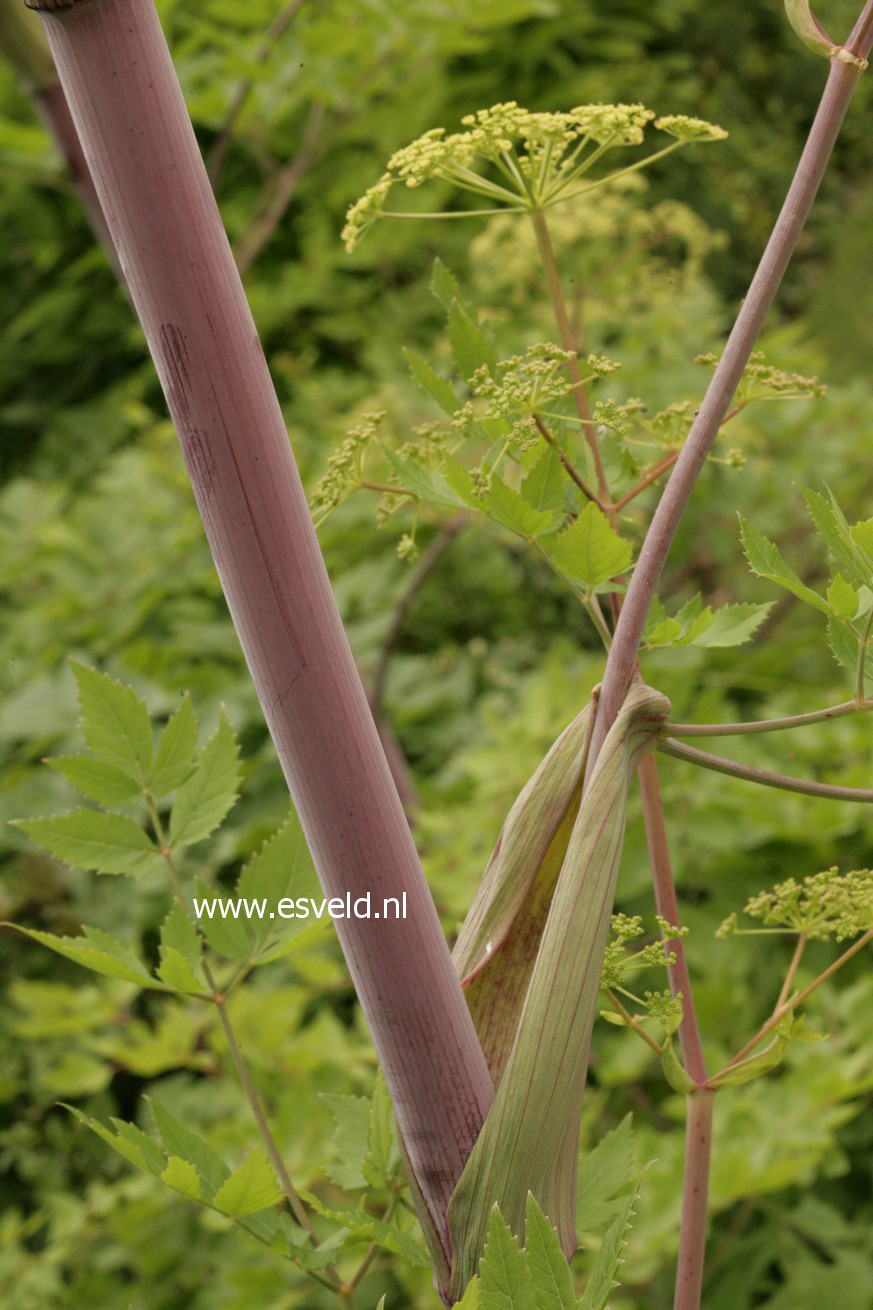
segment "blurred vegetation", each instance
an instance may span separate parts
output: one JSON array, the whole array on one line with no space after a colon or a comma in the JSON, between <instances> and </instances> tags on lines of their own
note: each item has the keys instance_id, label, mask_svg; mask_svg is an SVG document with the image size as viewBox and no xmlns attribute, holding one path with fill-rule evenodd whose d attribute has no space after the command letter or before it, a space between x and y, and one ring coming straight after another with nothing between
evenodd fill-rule
<instances>
[{"instance_id":1,"label":"blurred vegetation","mask_svg":"<svg viewBox=\"0 0 873 1310\"><path fill-rule=\"evenodd\" d=\"M623 362L609 396L641 395L652 411L701 396L708 374L693 357L719 348L791 175L826 69L794 39L779 3L593 0L306 0L282 34L263 46L279 0L158 1L203 152L219 169L216 186L307 486L312 490L345 433L372 410L386 410L393 440L435 416L404 361L404 346L438 363L448 357L443 309L426 290L435 254L456 273L507 356L552 333L548 305L520 242L509 255L503 223L380 223L351 257L338 240L346 208L377 179L389 154L418 134L502 99L552 111L589 101L641 100L659 112L696 114L725 126L730 140L657 164L627 203L643 212L681 201L684 235L622 262L623 214L595 204L557 232L561 268L578 281L586 346ZM222 704L243 745L243 795L218 837L198 853L197 872L230 889L244 860L284 821L288 797L233 633L143 338L12 70L0 65L0 453L1 819L69 809L72 789L40 760L79 748L71 656L130 682L160 719L186 689L210 731ZM238 1163L255 1143L254 1130L215 1018L198 1000L167 1003L127 983L92 977L9 930L0 930L0 1289L12 1310L179 1310L329 1306L333 1299L240 1233L115 1158L56 1103L136 1121L150 1092ZM585 616L548 568L492 523L460 531L392 631L413 568L394 549L410 522L401 512L377 527L377 499L361 492L322 525L322 544L362 672L373 679L390 635L382 706L412 768L419 799L416 836L449 933L464 914L511 800L599 678L603 663ZM831 657L820 617L748 573L739 548L737 510L774 539L809 586L827 581L828 565L794 484L830 485L851 520L868 518L871 489L868 314L860 290L870 258L870 83L863 78L818 205L762 344L775 364L829 383L828 398L753 407L731 423L729 442L744 461L710 463L680 533L661 591L670 612L700 590L707 604L778 601L752 644L733 650L680 648L648 654L645 675L671 698L675 720L714 721L797 713L850 697L853 679ZM706 1310L872 1310L873 980L863 954L809 1008L828 1044L792 1048L778 1074L718 1098ZM768 1016L791 950L749 937L714 943L715 928L759 889L786 877L873 864L873 831L866 810L753 787L668 760L660 770L700 1023L715 1068ZM321 1092L370 1095L376 1064L336 943L319 938L260 972L234 995L234 1018L292 1177L330 1201L335 1126ZM633 1110L635 1166L658 1160L648 1173L614 1310L665 1310L671 1303L682 1162L682 1102L631 1033L601 1024L582 1131L587 1148ZM159 879L135 883L71 871L4 823L0 833L0 918L60 933L90 921L154 957L171 893ZM870 785L870 723L862 716L724 748L748 763L859 786ZM433 1307L429 1272L380 1255L361 1286L359 1306ZM618 898L622 911L652 915L642 822L632 813ZM854 0L822 0L821 21L842 35L857 14ZM583 1274L604 1230L600 1212L577 1263ZM643 528L654 492L628 507L630 527ZM423 549L439 526L425 513L417 531ZM226 131L240 85L252 86ZM809 976L830 957L814 945Z\"/></svg>"}]
</instances>

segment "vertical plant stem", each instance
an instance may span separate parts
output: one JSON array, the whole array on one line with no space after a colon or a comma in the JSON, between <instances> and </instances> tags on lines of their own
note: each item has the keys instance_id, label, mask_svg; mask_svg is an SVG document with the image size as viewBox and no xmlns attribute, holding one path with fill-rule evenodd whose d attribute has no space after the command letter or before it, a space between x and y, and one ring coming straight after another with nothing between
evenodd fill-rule
<instances>
[{"instance_id":1,"label":"vertical plant stem","mask_svg":"<svg viewBox=\"0 0 873 1310\"><path fill-rule=\"evenodd\" d=\"M676 928L681 927L676 891L672 872L656 759L651 754L640 762L637 771L640 788L644 821L653 879L657 912ZM667 949L676 956L676 963L667 967L672 994L682 996L683 1016L678 1032L678 1036L685 1069L694 1081L702 1084L707 1078L700 1031L693 999L691 982L682 938L673 938L667 944Z\"/></svg>"},{"instance_id":2,"label":"vertical plant stem","mask_svg":"<svg viewBox=\"0 0 873 1310\"><path fill-rule=\"evenodd\" d=\"M871 636L871 626L873 626L873 607L867 617L862 636L859 642L855 686L855 702L858 707L863 706L865 699L865 662Z\"/></svg>"},{"instance_id":3,"label":"vertical plant stem","mask_svg":"<svg viewBox=\"0 0 873 1310\"><path fill-rule=\"evenodd\" d=\"M631 680L647 613L677 527L730 403L811 208L861 70L857 65L833 59L821 102L787 196L724 351L653 518L630 583L607 664L589 759L589 776L606 735L626 695ZM868 0L846 48L865 59L873 42L873 0Z\"/></svg>"},{"instance_id":4,"label":"vertical plant stem","mask_svg":"<svg viewBox=\"0 0 873 1310\"><path fill-rule=\"evenodd\" d=\"M294 1187L272 1133L240 1049L226 1009L226 997L218 988L211 968L206 958L202 958L203 973L217 1009L231 1056L263 1141L276 1171L292 1213L303 1228L309 1233L314 1245L319 1243L308 1214ZM151 793L146 792L145 798L150 820L170 877L176 898L188 914L190 912L165 828Z\"/></svg>"},{"instance_id":5,"label":"vertical plant stem","mask_svg":"<svg viewBox=\"0 0 873 1310\"><path fill-rule=\"evenodd\" d=\"M567 372L573 384L573 397L586 440L591 451L597 476L599 501L606 507L610 505L610 496L595 431L591 422L591 415L576 352L577 347L561 285L553 246L545 213L541 210L533 210L531 217L562 346L565 350L573 352L573 357L567 364Z\"/></svg>"},{"instance_id":6,"label":"vertical plant stem","mask_svg":"<svg viewBox=\"0 0 873 1310\"><path fill-rule=\"evenodd\" d=\"M773 1011L780 1011L790 995L793 983L807 944L807 937L805 933L801 933L798 938L793 955Z\"/></svg>"},{"instance_id":7,"label":"vertical plant stem","mask_svg":"<svg viewBox=\"0 0 873 1310\"><path fill-rule=\"evenodd\" d=\"M337 930L382 1064L430 1231L446 1251L446 1206L493 1098L492 1084L332 595L272 382L221 222L152 0L46 0L31 0L42 8L48 40L122 266L170 407L225 595L327 898L371 894L374 903L406 894L407 918L336 919Z\"/></svg>"},{"instance_id":8,"label":"vertical plant stem","mask_svg":"<svg viewBox=\"0 0 873 1310\"><path fill-rule=\"evenodd\" d=\"M318 1239L304 1205L296 1191L274 1138L239 1045L227 1011L225 998L218 989L208 962L204 958L203 963L204 975L211 990L231 1057L258 1128L287 1200L296 1220L309 1234L314 1245L318 1245Z\"/></svg>"},{"instance_id":9,"label":"vertical plant stem","mask_svg":"<svg viewBox=\"0 0 873 1310\"><path fill-rule=\"evenodd\" d=\"M700 1089L687 1097L686 1143L679 1253L674 1304L674 1310L699 1310L703 1278L711 1149L714 1093Z\"/></svg>"}]
</instances>

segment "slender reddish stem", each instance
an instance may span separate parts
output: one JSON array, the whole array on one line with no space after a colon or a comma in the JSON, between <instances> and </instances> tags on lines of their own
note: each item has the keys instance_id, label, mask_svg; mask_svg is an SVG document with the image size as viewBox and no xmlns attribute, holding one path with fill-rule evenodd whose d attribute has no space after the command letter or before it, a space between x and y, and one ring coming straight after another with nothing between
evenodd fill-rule
<instances>
[{"instance_id":1,"label":"slender reddish stem","mask_svg":"<svg viewBox=\"0 0 873 1310\"><path fill-rule=\"evenodd\" d=\"M680 743L666 736L658 742L658 751L720 773L766 786L812 796L870 804L873 800L873 789L859 789L803 779L741 764L733 760Z\"/></svg>"},{"instance_id":2,"label":"slender reddish stem","mask_svg":"<svg viewBox=\"0 0 873 1310\"><path fill-rule=\"evenodd\" d=\"M654 755L648 755L641 761L637 771L641 794L643 814L652 871L656 905L659 914L676 928L681 927L677 896L672 871L656 762ZM668 966L668 976L673 994L682 996L683 1016L678 1033L685 1069L696 1082L703 1083L707 1077L700 1032L694 1004L691 982L682 938L676 937L666 943L666 949L676 956L676 963Z\"/></svg>"},{"instance_id":3,"label":"slender reddish stem","mask_svg":"<svg viewBox=\"0 0 873 1310\"><path fill-rule=\"evenodd\" d=\"M714 1093L701 1089L687 1097L686 1141L680 1242L674 1303L674 1310L699 1310L703 1278L707 1222Z\"/></svg>"},{"instance_id":4,"label":"slender reddish stem","mask_svg":"<svg viewBox=\"0 0 873 1310\"><path fill-rule=\"evenodd\" d=\"M589 775L607 733L630 686L645 621L662 570L680 520L734 394L810 210L861 71L858 66L833 59L821 102L784 204L709 387L656 510L631 580L606 666L589 759ZM873 0L869 0L847 46L854 53L865 58L873 40Z\"/></svg>"},{"instance_id":5,"label":"slender reddish stem","mask_svg":"<svg viewBox=\"0 0 873 1310\"><path fill-rule=\"evenodd\" d=\"M669 453L649 469L635 486L617 501L613 504L615 511L619 511L632 501L656 481L673 466L678 458L679 451L677 450Z\"/></svg>"},{"instance_id":6,"label":"slender reddish stem","mask_svg":"<svg viewBox=\"0 0 873 1310\"><path fill-rule=\"evenodd\" d=\"M406 919L336 919L337 930L383 1067L430 1230L445 1245L445 1209L493 1096L491 1081L332 595L272 382L216 207L152 0L85 0L54 9L55 0L42 0L48 39L95 185L172 413L223 587L275 745L328 897L406 898Z\"/></svg>"}]
</instances>

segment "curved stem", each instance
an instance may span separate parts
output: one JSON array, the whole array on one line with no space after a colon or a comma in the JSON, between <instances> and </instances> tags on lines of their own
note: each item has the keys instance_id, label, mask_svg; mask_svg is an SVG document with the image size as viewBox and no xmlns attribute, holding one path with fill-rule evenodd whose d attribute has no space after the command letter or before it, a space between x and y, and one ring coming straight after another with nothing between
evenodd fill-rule
<instances>
[{"instance_id":1,"label":"curved stem","mask_svg":"<svg viewBox=\"0 0 873 1310\"><path fill-rule=\"evenodd\" d=\"M679 522L732 399L812 205L861 71L856 65L833 61L822 99L785 202L705 396L653 518L631 580L605 673L588 763L588 777L629 688L648 611ZM873 0L868 0L850 43L854 52L865 58L873 41Z\"/></svg>"},{"instance_id":2,"label":"curved stem","mask_svg":"<svg viewBox=\"0 0 873 1310\"><path fill-rule=\"evenodd\" d=\"M873 803L873 790L854 788L816 782L753 767L682 744L670 737L659 739L657 749L663 753L720 773L775 788L828 799L850 801L861 803Z\"/></svg>"},{"instance_id":3,"label":"curved stem","mask_svg":"<svg viewBox=\"0 0 873 1310\"><path fill-rule=\"evenodd\" d=\"M714 1095L711 1091L701 1090L687 1096L686 1143L680 1240L674 1310L699 1310L704 1268Z\"/></svg>"},{"instance_id":4,"label":"curved stem","mask_svg":"<svg viewBox=\"0 0 873 1310\"><path fill-rule=\"evenodd\" d=\"M672 737L719 737L765 733L793 729L824 721L852 715L873 709L873 696L860 702L856 700L848 701L826 708L797 715L767 720L751 721L722 724L697 724L667 723L665 731Z\"/></svg>"},{"instance_id":5,"label":"curved stem","mask_svg":"<svg viewBox=\"0 0 873 1310\"><path fill-rule=\"evenodd\" d=\"M626 1026L639 1036L651 1049L657 1056L660 1062L662 1051L659 1045L641 1025L640 1017L632 1014L623 1004L612 988L605 988L604 991L610 1002L625 1021Z\"/></svg>"}]
</instances>

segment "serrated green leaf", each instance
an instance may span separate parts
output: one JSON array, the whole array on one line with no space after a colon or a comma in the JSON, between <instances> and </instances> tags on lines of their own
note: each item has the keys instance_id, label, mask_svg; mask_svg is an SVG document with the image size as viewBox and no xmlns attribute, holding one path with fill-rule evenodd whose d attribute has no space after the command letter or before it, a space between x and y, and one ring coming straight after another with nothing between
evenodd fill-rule
<instances>
[{"instance_id":1,"label":"serrated green leaf","mask_svg":"<svg viewBox=\"0 0 873 1310\"><path fill-rule=\"evenodd\" d=\"M536 1310L577 1310L577 1302L567 1260L561 1248L557 1233L541 1210L533 1196L529 1195L527 1200L525 1238L528 1268L532 1284Z\"/></svg>"},{"instance_id":2,"label":"serrated green leaf","mask_svg":"<svg viewBox=\"0 0 873 1310\"><path fill-rule=\"evenodd\" d=\"M490 488L483 502L483 507L492 518L515 533L529 539L554 529L556 516L553 510L537 510L525 499L496 476L492 480Z\"/></svg>"},{"instance_id":3,"label":"serrated green leaf","mask_svg":"<svg viewBox=\"0 0 873 1310\"><path fill-rule=\"evenodd\" d=\"M595 1147L584 1155L581 1161L577 1202L577 1224L581 1232L597 1230L613 1219L621 1204L621 1197L630 1183L634 1162L632 1116L628 1113L616 1128L607 1133Z\"/></svg>"},{"instance_id":4,"label":"serrated green leaf","mask_svg":"<svg viewBox=\"0 0 873 1310\"><path fill-rule=\"evenodd\" d=\"M813 523L835 561L844 568L853 580L859 585L869 584L873 573L865 564L864 553L854 542L848 525L832 495L827 499L815 490L801 486L800 490Z\"/></svg>"},{"instance_id":5,"label":"serrated green leaf","mask_svg":"<svg viewBox=\"0 0 873 1310\"><path fill-rule=\"evenodd\" d=\"M464 502L452 489L443 473L428 467L409 457L403 457L385 447L384 453L404 488L418 499L441 508L457 509L464 506Z\"/></svg>"},{"instance_id":6,"label":"serrated green leaf","mask_svg":"<svg viewBox=\"0 0 873 1310\"><path fill-rule=\"evenodd\" d=\"M166 1161L166 1157L159 1144L135 1124L112 1117L109 1121L118 1137L138 1149L144 1158L146 1171L158 1176L162 1171Z\"/></svg>"},{"instance_id":7,"label":"serrated green leaf","mask_svg":"<svg viewBox=\"0 0 873 1310\"><path fill-rule=\"evenodd\" d=\"M700 630L690 634L687 644L709 648L720 647L731 647L743 644L750 639L767 616L772 607L772 602L766 603L743 603L722 606L711 613L710 621L702 626Z\"/></svg>"},{"instance_id":8,"label":"serrated green leaf","mask_svg":"<svg viewBox=\"0 0 873 1310\"><path fill-rule=\"evenodd\" d=\"M857 669L859 640L850 625L831 616L828 623L828 641L835 660L855 676ZM865 654L864 668L866 677L873 680L873 650L869 646Z\"/></svg>"},{"instance_id":9,"label":"serrated green leaf","mask_svg":"<svg viewBox=\"0 0 873 1310\"><path fill-rule=\"evenodd\" d=\"M852 526L850 531L853 542L863 551L866 556L873 558L873 517L859 522Z\"/></svg>"},{"instance_id":10,"label":"serrated green leaf","mask_svg":"<svg viewBox=\"0 0 873 1310\"><path fill-rule=\"evenodd\" d=\"M857 590L841 573L837 572L829 585L827 592L827 601L830 608L837 618L844 621L851 621L858 612L859 598Z\"/></svg>"},{"instance_id":11,"label":"serrated green leaf","mask_svg":"<svg viewBox=\"0 0 873 1310\"><path fill-rule=\"evenodd\" d=\"M130 947L96 928L86 926L82 937L61 937L45 931L9 925L62 956L100 975L119 979L152 989L163 990L162 985L151 977L145 965Z\"/></svg>"},{"instance_id":12,"label":"serrated green leaf","mask_svg":"<svg viewBox=\"0 0 873 1310\"><path fill-rule=\"evenodd\" d=\"M196 763L197 721L190 698L186 693L178 707L162 731L149 776L149 787L154 796L161 797L180 787L192 773Z\"/></svg>"},{"instance_id":13,"label":"serrated green leaf","mask_svg":"<svg viewBox=\"0 0 873 1310\"><path fill-rule=\"evenodd\" d=\"M89 1117L73 1106L64 1107L84 1126L94 1133L126 1160L142 1170L155 1176L160 1176L166 1164L166 1158L157 1144L136 1126L114 1119L110 1121L115 1131L100 1121Z\"/></svg>"},{"instance_id":14,"label":"serrated green leaf","mask_svg":"<svg viewBox=\"0 0 873 1310\"><path fill-rule=\"evenodd\" d=\"M451 455L446 455L444 460L443 471L447 483L451 490L459 499L463 505L481 512L483 508L483 502L475 493L471 476L465 467Z\"/></svg>"},{"instance_id":15,"label":"serrated green leaf","mask_svg":"<svg viewBox=\"0 0 873 1310\"><path fill-rule=\"evenodd\" d=\"M140 826L131 817L92 810L79 809L65 815L15 821L15 825L24 831L53 856L77 868L105 874L125 874L138 877L159 866L161 860L160 853Z\"/></svg>"},{"instance_id":16,"label":"serrated green leaf","mask_svg":"<svg viewBox=\"0 0 873 1310\"><path fill-rule=\"evenodd\" d=\"M213 918L205 916L198 920L199 929L209 946L228 960L241 964L245 963L251 958L254 948L254 939L252 930L256 921L244 917L236 918L232 917L222 918L216 908ZM201 879L196 879L195 884L197 901L211 902L218 900L215 887L211 887Z\"/></svg>"},{"instance_id":17,"label":"serrated green leaf","mask_svg":"<svg viewBox=\"0 0 873 1310\"><path fill-rule=\"evenodd\" d=\"M142 795L142 786L119 768L95 757L83 754L73 755L52 757L45 760L49 767L59 773L88 798L106 805L118 805L127 803Z\"/></svg>"},{"instance_id":18,"label":"serrated green leaf","mask_svg":"<svg viewBox=\"0 0 873 1310\"><path fill-rule=\"evenodd\" d=\"M607 1310L609 1299L614 1289L618 1284L617 1275L624 1258L623 1253L645 1174L651 1165L647 1165L642 1172L632 1193L604 1238L594 1266L589 1276L583 1296L578 1303L579 1310Z\"/></svg>"},{"instance_id":19,"label":"serrated green leaf","mask_svg":"<svg viewBox=\"0 0 873 1310\"><path fill-rule=\"evenodd\" d=\"M562 511L566 482L557 450L552 446L548 446L540 455L536 462L524 478L520 488L522 497L536 510Z\"/></svg>"},{"instance_id":20,"label":"serrated green leaf","mask_svg":"<svg viewBox=\"0 0 873 1310\"><path fill-rule=\"evenodd\" d=\"M177 1156L171 1156L166 1167L160 1176L162 1181L174 1190L192 1200L199 1201L203 1200L203 1194L200 1176L193 1164Z\"/></svg>"},{"instance_id":21,"label":"serrated green leaf","mask_svg":"<svg viewBox=\"0 0 873 1310\"><path fill-rule=\"evenodd\" d=\"M194 1165L204 1182L207 1198L217 1191L230 1176L230 1170L206 1142L175 1117L160 1100L149 1096L149 1105L160 1137L168 1153L179 1156Z\"/></svg>"},{"instance_id":22,"label":"serrated green leaf","mask_svg":"<svg viewBox=\"0 0 873 1310\"><path fill-rule=\"evenodd\" d=\"M822 26L812 13L809 0L785 0L785 9L792 28L806 46L818 54L828 57L834 53L835 47Z\"/></svg>"},{"instance_id":23,"label":"serrated green leaf","mask_svg":"<svg viewBox=\"0 0 873 1310\"><path fill-rule=\"evenodd\" d=\"M255 1147L250 1153L245 1162L236 1170L226 1180L212 1199L212 1205L220 1211L233 1217L243 1216L256 1213L281 1202L283 1194L270 1165L262 1152Z\"/></svg>"},{"instance_id":24,"label":"serrated green leaf","mask_svg":"<svg viewBox=\"0 0 873 1310\"><path fill-rule=\"evenodd\" d=\"M438 257L433 262L430 286L431 292L448 313L453 301L462 299L458 280Z\"/></svg>"},{"instance_id":25,"label":"serrated green leaf","mask_svg":"<svg viewBox=\"0 0 873 1310\"><path fill-rule=\"evenodd\" d=\"M560 572L585 589L593 589L622 573L630 565L633 547L613 530L606 517L592 502L588 502L575 521L570 527L550 538L541 540L541 544Z\"/></svg>"},{"instance_id":26,"label":"serrated green leaf","mask_svg":"<svg viewBox=\"0 0 873 1310\"><path fill-rule=\"evenodd\" d=\"M431 1268L431 1260L423 1245L412 1235L361 1210L340 1209L326 1205L317 1197L301 1189L300 1194L318 1214L340 1224L347 1229L356 1243L374 1243L399 1256L415 1267Z\"/></svg>"},{"instance_id":27,"label":"serrated green leaf","mask_svg":"<svg viewBox=\"0 0 873 1310\"><path fill-rule=\"evenodd\" d=\"M460 404L449 382L438 375L426 359L407 347L405 353L412 375L418 384L436 403L447 415L454 415Z\"/></svg>"},{"instance_id":28,"label":"serrated green leaf","mask_svg":"<svg viewBox=\"0 0 873 1310\"><path fill-rule=\"evenodd\" d=\"M795 572L787 565L777 547L756 528L740 515L741 538L746 558L753 573L776 583L819 610L828 614L828 604L815 592L805 585Z\"/></svg>"},{"instance_id":29,"label":"serrated green leaf","mask_svg":"<svg viewBox=\"0 0 873 1310\"><path fill-rule=\"evenodd\" d=\"M485 1245L479 1268L480 1304L483 1310L537 1310L527 1260L516 1239L503 1219L498 1208L495 1204L490 1214Z\"/></svg>"},{"instance_id":30,"label":"serrated green leaf","mask_svg":"<svg viewBox=\"0 0 873 1310\"><path fill-rule=\"evenodd\" d=\"M370 1187L380 1187L386 1185L397 1175L400 1159L394 1132L394 1113L384 1076L379 1072L369 1104L369 1126L367 1154L363 1166L363 1170Z\"/></svg>"},{"instance_id":31,"label":"serrated green leaf","mask_svg":"<svg viewBox=\"0 0 873 1310\"><path fill-rule=\"evenodd\" d=\"M200 753L195 770L178 791L171 812L169 830L170 843L175 847L192 845L208 836L217 828L236 801L240 777L239 752L235 736L222 709L217 729Z\"/></svg>"},{"instance_id":32,"label":"serrated green leaf","mask_svg":"<svg viewBox=\"0 0 873 1310\"><path fill-rule=\"evenodd\" d=\"M278 906L283 899L309 898L319 900L321 891L313 861L297 815L292 811L280 830L254 855L241 872L235 895L240 900L266 900L270 906ZM265 963L277 957L276 952L285 949L292 940L311 929L312 925L307 919L278 917L274 919L255 916L245 921L250 953Z\"/></svg>"},{"instance_id":33,"label":"serrated green leaf","mask_svg":"<svg viewBox=\"0 0 873 1310\"><path fill-rule=\"evenodd\" d=\"M468 382L479 367L486 366L494 374L496 367L496 355L493 345L479 325L461 304L459 300L453 299L449 309L448 324L449 340L454 360L461 378Z\"/></svg>"},{"instance_id":34,"label":"serrated green leaf","mask_svg":"<svg viewBox=\"0 0 873 1310\"><path fill-rule=\"evenodd\" d=\"M204 984L196 975L184 955L178 950L172 947L161 947L161 960L156 971L157 975L166 986L175 992L188 995L203 994Z\"/></svg>"},{"instance_id":35,"label":"serrated green leaf","mask_svg":"<svg viewBox=\"0 0 873 1310\"><path fill-rule=\"evenodd\" d=\"M160 943L163 948L173 948L185 958L192 969L196 970L199 966L201 955L200 940L195 925L182 905L175 900L161 927Z\"/></svg>"},{"instance_id":36,"label":"serrated green leaf","mask_svg":"<svg viewBox=\"0 0 873 1310\"><path fill-rule=\"evenodd\" d=\"M151 763L153 747L153 732L147 707L129 686L125 686L106 675L71 661L71 667L77 682L82 732L90 749L96 757L123 770L141 783L145 780Z\"/></svg>"},{"instance_id":37,"label":"serrated green leaf","mask_svg":"<svg viewBox=\"0 0 873 1310\"><path fill-rule=\"evenodd\" d=\"M461 1300L456 1305L455 1310L483 1310L480 1297L480 1286L478 1278L474 1277L468 1285Z\"/></svg>"},{"instance_id":38,"label":"serrated green leaf","mask_svg":"<svg viewBox=\"0 0 873 1310\"><path fill-rule=\"evenodd\" d=\"M851 528L832 491L828 489L830 506L837 532L846 552L857 561L861 584L868 587L873 585L873 558L868 553L863 543L865 539L865 523L861 523Z\"/></svg>"},{"instance_id":39,"label":"serrated green leaf","mask_svg":"<svg viewBox=\"0 0 873 1310\"><path fill-rule=\"evenodd\" d=\"M371 1110L370 1101L365 1097L332 1093L321 1093L320 1098L330 1111L335 1126L333 1142L337 1158L327 1166L328 1175L339 1187L349 1190L367 1187L367 1180L363 1172L363 1164L369 1150L370 1116Z\"/></svg>"}]
</instances>

